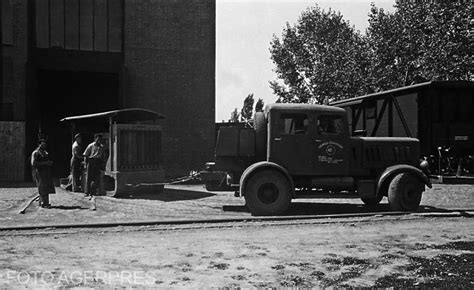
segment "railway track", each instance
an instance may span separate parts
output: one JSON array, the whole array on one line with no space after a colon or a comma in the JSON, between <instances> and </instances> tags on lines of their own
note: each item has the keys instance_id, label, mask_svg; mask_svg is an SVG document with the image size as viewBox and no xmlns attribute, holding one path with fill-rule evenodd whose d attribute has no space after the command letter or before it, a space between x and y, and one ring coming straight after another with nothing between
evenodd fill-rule
<instances>
[{"instance_id":1,"label":"railway track","mask_svg":"<svg viewBox=\"0 0 474 290\"><path fill-rule=\"evenodd\" d=\"M351 218L378 218L400 216L404 216L408 218L437 217L464 217L471 218L474 214L474 209L456 209L452 210L430 211L413 213L401 212L381 212L359 213L338 214L285 216L255 217L214 218L210 219L186 219L164 220L151 220L120 222L86 223L43 224L0 227L0 232L15 231L47 230L56 229L75 229L80 228L84 229L99 228L130 227L161 226L180 226L201 224L202 225L208 225L229 224L232 226L249 222L296 222L307 223L307 221L326 220L329 222L341 222L346 221Z\"/></svg>"}]
</instances>

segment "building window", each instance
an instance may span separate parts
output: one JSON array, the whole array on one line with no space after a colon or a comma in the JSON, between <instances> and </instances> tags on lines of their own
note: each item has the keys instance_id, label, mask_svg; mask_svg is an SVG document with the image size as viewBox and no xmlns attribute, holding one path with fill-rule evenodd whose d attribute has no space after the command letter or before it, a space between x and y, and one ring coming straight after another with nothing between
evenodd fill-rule
<instances>
[{"instance_id":1,"label":"building window","mask_svg":"<svg viewBox=\"0 0 474 290\"><path fill-rule=\"evenodd\" d=\"M307 115L305 114L282 114L280 117L280 134L306 134L308 130L309 120Z\"/></svg>"},{"instance_id":2,"label":"building window","mask_svg":"<svg viewBox=\"0 0 474 290\"><path fill-rule=\"evenodd\" d=\"M35 0L35 32L36 38L35 46L38 48L58 48L72 50L96 51L107 52L120 52L122 48L122 29L123 7L123 0Z\"/></svg>"}]
</instances>

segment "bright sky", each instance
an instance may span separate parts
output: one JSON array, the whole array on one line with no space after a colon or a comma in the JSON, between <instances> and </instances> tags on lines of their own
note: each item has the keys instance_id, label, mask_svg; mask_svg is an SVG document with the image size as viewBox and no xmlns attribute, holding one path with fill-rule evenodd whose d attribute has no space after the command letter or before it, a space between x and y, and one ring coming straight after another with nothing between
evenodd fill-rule
<instances>
[{"instance_id":1,"label":"bright sky","mask_svg":"<svg viewBox=\"0 0 474 290\"><path fill-rule=\"evenodd\" d=\"M248 94L253 93L255 100L262 98L266 104L275 102L276 98L269 86L269 81L277 79L273 71L275 67L270 58L269 48L271 39L274 34L280 37L287 22L294 25L301 14L306 8L317 4L324 10L330 9L341 12L343 18L347 20L359 30L364 32L368 25L368 14L370 10L370 3L374 2L377 7L390 11L394 10L393 5L396 0L325 0L321 1L293 0L217 0L216 49L216 121L228 120L232 110L237 107L240 111L244 99Z\"/></svg>"}]
</instances>

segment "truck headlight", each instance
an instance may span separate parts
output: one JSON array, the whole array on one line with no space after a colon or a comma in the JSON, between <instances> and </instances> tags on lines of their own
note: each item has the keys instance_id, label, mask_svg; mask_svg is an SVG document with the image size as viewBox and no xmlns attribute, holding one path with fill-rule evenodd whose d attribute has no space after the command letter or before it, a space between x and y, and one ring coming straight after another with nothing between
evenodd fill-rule
<instances>
[{"instance_id":1,"label":"truck headlight","mask_svg":"<svg viewBox=\"0 0 474 290\"><path fill-rule=\"evenodd\" d=\"M419 167L424 170L429 168L429 164L427 160L422 160L419 166Z\"/></svg>"},{"instance_id":2,"label":"truck headlight","mask_svg":"<svg viewBox=\"0 0 474 290\"><path fill-rule=\"evenodd\" d=\"M429 163L426 159L421 161L419 166L422 171L427 175L430 175Z\"/></svg>"}]
</instances>

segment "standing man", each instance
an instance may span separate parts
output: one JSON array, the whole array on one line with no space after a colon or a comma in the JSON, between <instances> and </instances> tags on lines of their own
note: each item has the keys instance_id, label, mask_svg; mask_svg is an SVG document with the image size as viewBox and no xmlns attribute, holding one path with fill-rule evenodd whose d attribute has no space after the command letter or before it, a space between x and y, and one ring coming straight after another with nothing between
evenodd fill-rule
<instances>
[{"instance_id":1,"label":"standing man","mask_svg":"<svg viewBox=\"0 0 474 290\"><path fill-rule=\"evenodd\" d=\"M34 178L36 182L38 189L40 206L43 208L51 208L49 201L49 194L54 194L55 192L51 171L51 167L53 163L50 157L48 152L46 150L47 144L45 139L40 139L38 148L33 151L31 157L31 163L33 171Z\"/></svg>"},{"instance_id":2,"label":"standing man","mask_svg":"<svg viewBox=\"0 0 474 290\"><path fill-rule=\"evenodd\" d=\"M79 133L74 136L74 142L72 146L72 155L70 164L72 184L72 192L80 192L82 172L82 162L84 157L82 154L83 149L82 146L82 138Z\"/></svg>"},{"instance_id":3,"label":"standing man","mask_svg":"<svg viewBox=\"0 0 474 290\"><path fill-rule=\"evenodd\" d=\"M94 142L89 144L84 152L84 158L86 166L86 173L87 171L85 194L90 196L97 195L97 193L101 184L100 177L100 172L103 166L105 157L105 152L104 147L102 143L102 134L98 133L99 134L94 134Z\"/></svg>"}]
</instances>

